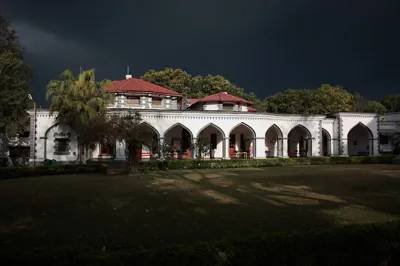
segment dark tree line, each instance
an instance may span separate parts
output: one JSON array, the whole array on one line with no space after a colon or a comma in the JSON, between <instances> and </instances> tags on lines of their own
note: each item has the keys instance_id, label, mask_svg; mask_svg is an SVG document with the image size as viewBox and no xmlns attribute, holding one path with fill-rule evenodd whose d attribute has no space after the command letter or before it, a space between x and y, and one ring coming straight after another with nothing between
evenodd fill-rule
<instances>
[{"instance_id":1,"label":"dark tree line","mask_svg":"<svg viewBox=\"0 0 400 266\"><path fill-rule=\"evenodd\" d=\"M193 76L181 69L166 68L160 71L150 70L144 74L141 78L149 82L177 91L187 98L201 98L216 93L224 91L236 96L253 102L256 109L262 112L264 111L276 113L301 114L326 114L334 112L373 112L380 113L400 111L400 94L386 96L383 101L379 102L365 99L360 93L351 93L341 86L333 86L329 84L323 84L319 87L314 89L289 89L267 97L263 100L259 99L254 92L248 92L232 83L220 75Z\"/></svg>"}]
</instances>

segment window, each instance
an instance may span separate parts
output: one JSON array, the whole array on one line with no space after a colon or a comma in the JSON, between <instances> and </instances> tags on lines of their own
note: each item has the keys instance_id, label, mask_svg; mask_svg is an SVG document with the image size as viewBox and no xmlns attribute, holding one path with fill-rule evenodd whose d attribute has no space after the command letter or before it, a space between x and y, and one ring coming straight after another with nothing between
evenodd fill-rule
<instances>
[{"instance_id":1,"label":"window","mask_svg":"<svg viewBox=\"0 0 400 266\"><path fill-rule=\"evenodd\" d=\"M235 104L223 104L223 110L226 111L233 111L234 105Z\"/></svg>"},{"instance_id":2,"label":"window","mask_svg":"<svg viewBox=\"0 0 400 266\"><path fill-rule=\"evenodd\" d=\"M162 98L152 98L152 107L162 107Z\"/></svg>"},{"instance_id":3,"label":"window","mask_svg":"<svg viewBox=\"0 0 400 266\"><path fill-rule=\"evenodd\" d=\"M140 105L140 98L138 97L127 97L127 105L131 107L136 107Z\"/></svg>"},{"instance_id":4,"label":"window","mask_svg":"<svg viewBox=\"0 0 400 266\"><path fill-rule=\"evenodd\" d=\"M54 151L55 149L54 154L59 155L66 155L70 154L70 150L69 139L56 139L55 142Z\"/></svg>"},{"instance_id":5,"label":"window","mask_svg":"<svg viewBox=\"0 0 400 266\"><path fill-rule=\"evenodd\" d=\"M389 144L389 137L386 135L384 135L380 134L379 137L379 143L382 144Z\"/></svg>"}]
</instances>

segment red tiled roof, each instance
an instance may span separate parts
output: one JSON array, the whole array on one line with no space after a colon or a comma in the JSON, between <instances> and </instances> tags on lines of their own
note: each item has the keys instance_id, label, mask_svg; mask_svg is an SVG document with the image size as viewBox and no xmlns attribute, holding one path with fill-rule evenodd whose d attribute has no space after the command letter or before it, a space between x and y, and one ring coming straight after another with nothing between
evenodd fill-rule
<instances>
[{"instance_id":1,"label":"red tiled roof","mask_svg":"<svg viewBox=\"0 0 400 266\"><path fill-rule=\"evenodd\" d=\"M191 105L192 105L198 102L200 99L187 99L187 100L190 104Z\"/></svg>"},{"instance_id":2,"label":"red tiled roof","mask_svg":"<svg viewBox=\"0 0 400 266\"><path fill-rule=\"evenodd\" d=\"M251 107L248 107L248 112L258 112L255 108Z\"/></svg>"},{"instance_id":3,"label":"red tiled roof","mask_svg":"<svg viewBox=\"0 0 400 266\"><path fill-rule=\"evenodd\" d=\"M229 94L225 92L219 92L221 93L214 94L206 97L202 99L198 100L198 102L232 102L237 103L252 104L252 102L248 101L243 99Z\"/></svg>"},{"instance_id":4,"label":"red tiled roof","mask_svg":"<svg viewBox=\"0 0 400 266\"><path fill-rule=\"evenodd\" d=\"M106 92L112 92L116 93L120 92L122 93L145 94L152 94L169 96L173 96L182 97L179 93L148 82L144 81L140 79L133 78L129 78L129 79L114 81L112 86L106 88Z\"/></svg>"}]
</instances>

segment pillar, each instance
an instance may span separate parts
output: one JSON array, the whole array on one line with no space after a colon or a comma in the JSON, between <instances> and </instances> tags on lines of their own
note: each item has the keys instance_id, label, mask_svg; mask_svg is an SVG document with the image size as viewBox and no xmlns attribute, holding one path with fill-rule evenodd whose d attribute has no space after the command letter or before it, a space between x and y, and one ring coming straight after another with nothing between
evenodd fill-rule
<instances>
[{"instance_id":1,"label":"pillar","mask_svg":"<svg viewBox=\"0 0 400 266\"><path fill-rule=\"evenodd\" d=\"M164 159L164 149L165 147L164 138L162 137L158 139L159 147L159 157L160 159Z\"/></svg>"},{"instance_id":2,"label":"pillar","mask_svg":"<svg viewBox=\"0 0 400 266\"><path fill-rule=\"evenodd\" d=\"M229 137L225 137L223 143L223 158L226 159L230 159L229 150L229 143L230 139Z\"/></svg>"},{"instance_id":3,"label":"pillar","mask_svg":"<svg viewBox=\"0 0 400 266\"><path fill-rule=\"evenodd\" d=\"M318 138L311 138L309 141L309 142L311 145L311 150L310 148L307 155L308 157L317 156L321 156L320 151L322 151L322 147L319 146L322 145Z\"/></svg>"},{"instance_id":4,"label":"pillar","mask_svg":"<svg viewBox=\"0 0 400 266\"><path fill-rule=\"evenodd\" d=\"M288 138L283 138L281 139L280 139L282 146L281 144L282 150L281 157L284 158L288 158Z\"/></svg>"},{"instance_id":5,"label":"pillar","mask_svg":"<svg viewBox=\"0 0 400 266\"><path fill-rule=\"evenodd\" d=\"M126 160L125 149L125 143L122 141L116 141L116 150L115 159L118 160ZM99 155L101 153L100 149L99 151Z\"/></svg>"},{"instance_id":6,"label":"pillar","mask_svg":"<svg viewBox=\"0 0 400 266\"><path fill-rule=\"evenodd\" d=\"M191 142L192 144L191 151L192 149L192 159L197 159L197 154L198 150L197 143L197 138L192 138Z\"/></svg>"},{"instance_id":7,"label":"pillar","mask_svg":"<svg viewBox=\"0 0 400 266\"><path fill-rule=\"evenodd\" d=\"M254 148L255 158L260 159L264 159L266 158L265 147L265 137L256 137L255 140L255 146Z\"/></svg>"}]
</instances>

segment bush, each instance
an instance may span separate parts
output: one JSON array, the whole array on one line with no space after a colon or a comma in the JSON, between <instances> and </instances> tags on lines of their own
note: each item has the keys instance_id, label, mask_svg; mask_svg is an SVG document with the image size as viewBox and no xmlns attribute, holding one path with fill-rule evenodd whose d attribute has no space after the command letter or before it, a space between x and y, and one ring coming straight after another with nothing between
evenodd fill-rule
<instances>
[{"instance_id":1,"label":"bush","mask_svg":"<svg viewBox=\"0 0 400 266\"><path fill-rule=\"evenodd\" d=\"M139 169L149 171L170 170L193 169L211 169L234 168L248 168L265 167L282 166L286 165L290 166L299 165L313 165L346 164L391 164L394 156L357 156L355 157L312 157L290 158L279 158L257 159L243 159L221 160L182 160L160 161L144 161L140 162Z\"/></svg>"},{"instance_id":2,"label":"bush","mask_svg":"<svg viewBox=\"0 0 400 266\"><path fill-rule=\"evenodd\" d=\"M400 265L400 226L398 222L381 225L360 225L328 230L317 230L305 232L275 234L258 237L232 241L222 241L214 243L200 243L188 246L172 246L157 250L140 249L124 250L103 249L99 247L82 247L36 248L32 250L16 250L12 252L0 249L0 262L4 265L32 264L37 265L308 265Z\"/></svg>"},{"instance_id":3,"label":"bush","mask_svg":"<svg viewBox=\"0 0 400 266\"><path fill-rule=\"evenodd\" d=\"M264 167L285 166L306 165L351 164L392 164L392 159L396 156L358 156L356 157L312 157L290 158L247 159L219 160L181 160L159 161L140 161L138 168L140 172L174 170L193 169L213 169L236 168L251 168ZM88 164L70 165L51 165L31 167L6 167L0 168L0 179L27 177L50 175L89 173L107 173L107 167L121 170L123 167L123 161L110 161L101 163L88 162Z\"/></svg>"},{"instance_id":4,"label":"bush","mask_svg":"<svg viewBox=\"0 0 400 266\"><path fill-rule=\"evenodd\" d=\"M80 164L78 165L54 165L46 166L24 167L8 167L0 168L0 179L18 178L27 177L41 176L48 175L74 174L85 173L106 173L106 166L102 165L84 165Z\"/></svg>"}]
</instances>

